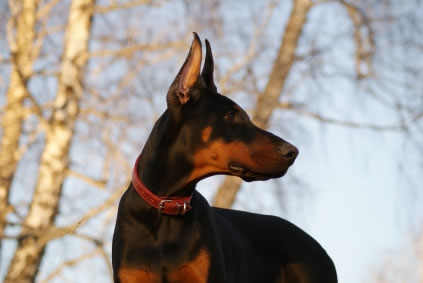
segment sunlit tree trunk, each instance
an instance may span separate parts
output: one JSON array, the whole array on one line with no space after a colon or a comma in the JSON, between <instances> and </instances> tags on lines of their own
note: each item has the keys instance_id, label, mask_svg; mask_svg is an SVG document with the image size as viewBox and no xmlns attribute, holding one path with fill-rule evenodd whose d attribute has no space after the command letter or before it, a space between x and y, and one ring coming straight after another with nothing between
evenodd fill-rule
<instances>
[{"instance_id":1,"label":"sunlit tree trunk","mask_svg":"<svg viewBox=\"0 0 423 283\"><path fill-rule=\"evenodd\" d=\"M312 5L311 0L294 0L293 7L285 31L282 38L280 47L272 68L267 84L263 92L259 95L253 115L253 121L257 126L265 129L268 127L268 123L273 111L278 107L280 96L284 87L286 79L294 62L296 49L306 21L308 13ZM234 202L241 185L242 180L239 178L227 176L215 195L214 206L228 208L232 206Z\"/></svg>"},{"instance_id":2,"label":"sunlit tree trunk","mask_svg":"<svg viewBox=\"0 0 423 283\"><path fill-rule=\"evenodd\" d=\"M87 59L87 51L95 0L73 0L71 4L69 18L66 30L64 49L60 70L58 92L54 104L54 108L49 127L46 133L46 142L41 156L38 179L32 202L28 213L24 221L21 235L15 253L8 270L5 281L6 283L19 282L33 282L37 274L42 257L44 253L46 243L41 240L42 234L46 232L48 227L54 225L54 220L57 213L63 184L69 159L68 158L69 151L79 107L79 103L82 93L82 79Z\"/></svg>"},{"instance_id":3,"label":"sunlit tree trunk","mask_svg":"<svg viewBox=\"0 0 423 283\"><path fill-rule=\"evenodd\" d=\"M36 13L39 0L25 0L23 1L10 1L12 14L9 24L10 28L9 33L15 32L15 36L9 34L9 45L12 61L12 66L10 80L6 96L7 101L3 111L4 111L1 123L2 132L3 132L0 143L0 238L4 231L6 215L13 209L9 205L8 200L10 188L18 160L17 156L21 131L23 120L23 101L26 95L26 85L32 71L32 65L34 60L31 47L34 41L35 35L34 29L36 21Z\"/></svg>"}]
</instances>

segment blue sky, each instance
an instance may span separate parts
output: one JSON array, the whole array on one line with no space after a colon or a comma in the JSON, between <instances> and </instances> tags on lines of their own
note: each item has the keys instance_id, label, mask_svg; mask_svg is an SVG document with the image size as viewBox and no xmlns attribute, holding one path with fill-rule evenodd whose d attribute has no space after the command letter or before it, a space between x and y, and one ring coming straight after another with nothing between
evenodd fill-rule
<instances>
[{"instance_id":1,"label":"blue sky","mask_svg":"<svg viewBox=\"0 0 423 283\"><path fill-rule=\"evenodd\" d=\"M403 206L397 200L400 194L407 192L398 170L398 163L394 156L399 146L397 136L392 134L379 134L379 139L369 139L363 131L348 132L343 129L335 128L327 131L326 145L320 145L331 155L326 161L322 158L325 154L318 154L318 144L312 156L320 155L320 158L310 161L315 169L308 171L307 177L315 181L315 198L305 222L305 229L318 239L333 258L338 270L340 282L350 283L365 282L381 261L388 251L401 247L407 240L407 228L405 223L401 223L400 216L404 213Z\"/></svg>"}]
</instances>

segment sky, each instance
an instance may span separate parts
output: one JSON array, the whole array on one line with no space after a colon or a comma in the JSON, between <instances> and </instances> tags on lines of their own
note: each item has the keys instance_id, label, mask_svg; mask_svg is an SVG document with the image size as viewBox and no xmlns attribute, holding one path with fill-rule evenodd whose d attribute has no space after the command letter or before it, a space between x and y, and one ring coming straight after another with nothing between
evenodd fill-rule
<instances>
[{"instance_id":1,"label":"sky","mask_svg":"<svg viewBox=\"0 0 423 283\"><path fill-rule=\"evenodd\" d=\"M375 140L369 141L367 147L364 141L359 139L360 132L354 134L348 133L343 129L331 129L327 131L326 147L330 154L331 158L326 160L316 160L310 161L317 170L309 170L307 177L313 180L314 184L315 196L314 202L306 218L305 229L318 239L332 257L338 269L339 282L351 283L364 282L377 265L381 262L387 251L396 249L407 240L406 227L400 223L401 210L400 205L396 200L402 191L396 186L401 178L397 171L398 164L393 160L389 158L389 152L395 152L396 145L394 140L384 140L384 145ZM386 135L389 139L394 135Z\"/></svg>"}]
</instances>

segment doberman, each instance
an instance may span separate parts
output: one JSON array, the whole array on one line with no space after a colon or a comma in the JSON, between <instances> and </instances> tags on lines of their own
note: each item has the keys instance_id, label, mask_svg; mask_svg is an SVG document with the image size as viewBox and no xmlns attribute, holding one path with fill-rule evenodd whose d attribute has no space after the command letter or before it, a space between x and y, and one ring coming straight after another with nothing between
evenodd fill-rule
<instances>
[{"instance_id":1,"label":"doberman","mask_svg":"<svg viewBox=\"0 0 423 283\"><path fill-rule=\"evenodd\" d=\"M293 224L280 218L226 209L211 207L202 195L195 190L196 183L211 175L222 174L238 176L247 181L265 180L282 177L293 163L298 154L297 148L276 136L255 126L242 108L228 98L218 93L213 80L214 63L209 43L206 39L206 59L200 75L202 48L199 36L195 33L188 56L169 89L167 96L167 109L157 121L134 168L131 184L120 200L113 240L113 269L115 282L176 283L224 283L228 282L244 283L253 282L332 283L337 282L336 272L332 261L322 247L311 237Z\"/></svg>"}]
</instances>

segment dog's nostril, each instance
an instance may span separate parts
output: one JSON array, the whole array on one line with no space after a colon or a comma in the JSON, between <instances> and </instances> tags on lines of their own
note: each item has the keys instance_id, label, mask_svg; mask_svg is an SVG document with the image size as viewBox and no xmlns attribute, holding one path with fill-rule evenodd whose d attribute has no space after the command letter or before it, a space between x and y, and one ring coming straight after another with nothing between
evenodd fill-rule
<instances>
[{"instance_id":1,"label":"dog's nostril","mask_svg":"<svg viewBox=\"0 0 423 283\"><path fill-rule=\"evenodd\" d=\"M282 146L282 145L277 147L278 152L283 155L286 159L292 160L296 158L298 154L298 149L295 147L291 145L286 145Z\"/></svg>"},{"instance_id":2,"label":"dog's nostril","mask_svg":"<svg viewBox=\"0 0 423 283\"><path fill-rule=\"evenodd\" d=\"M285 157L289 159L295 158L296 157L296 153L293 151L289 151L289 152L285 154Z\"/></svg>"}]
</instances>

